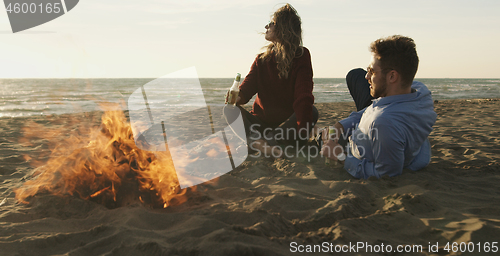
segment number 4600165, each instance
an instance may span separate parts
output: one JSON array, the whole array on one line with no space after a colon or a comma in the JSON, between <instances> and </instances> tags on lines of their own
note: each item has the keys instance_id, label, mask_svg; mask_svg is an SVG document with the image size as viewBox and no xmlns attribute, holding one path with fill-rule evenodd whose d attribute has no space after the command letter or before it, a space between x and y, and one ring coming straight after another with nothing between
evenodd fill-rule
<instances>
[{"instance_id":1,"label":"number 4600165","mask_svg":"<svg viewBox=\"0 0 500 256\"><path fill-rule=\"evenodd\" d=\"M481 242L475 243L471 242L467 243L463 242L459 243L455 242L452 243L448 242L444 248L445 251L450 252L484 252L486 253L493 252L495 253L499 251L498 244L498 242Z\"/></svg>"},{"instance_id":2,"label":"number 4600165","mask_svg":"<svg viewBox=\"0 0 500 256\"><path fill-rule=\"evenodd\" d=\"M24 13L24 14L31 13L59 13L62 11L61 6L62 8L61 3L45 3L45 7L43 3L37 4L33 3L27 4L29 3L9 3L9 4L6 9L8 13L17 13L15 14Z\"/></svg>"}]
</instances>

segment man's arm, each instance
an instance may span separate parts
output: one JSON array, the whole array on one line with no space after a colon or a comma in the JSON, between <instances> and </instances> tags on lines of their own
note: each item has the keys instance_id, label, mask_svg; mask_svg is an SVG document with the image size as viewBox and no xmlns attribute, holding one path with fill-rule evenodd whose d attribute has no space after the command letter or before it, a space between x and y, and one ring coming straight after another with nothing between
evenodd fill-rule
<instances>
[{"instance_id":1,"label":"man's arm","mask_svg":"<svg viewBox=\"0 0 500 256\"><path fill-rule=\"evenodd\" d=\"M344 133L345 138L349 137L352 133L352 132L359 123L363 114L366 109L366 108L357 112L353 112L346 118L338 122L342 127L342 134Z\"/></svg>"},{"instance_id":2,"label":"man's arm","mask_svg":"<svg viewBox=\"0 0 500 256\"><path fill-rule=\"evenodd\" d=\"M360 154L364 153L361 160L358 159L350 154L345 162L344 168L352 175L357 178L362 178L366 179L371 176L379 178L385 175L394 176L399 175L402 173L404 162L404 150L405 146L404 135L388 120L384 120L380 118L376 122L370 132L370 136L371 152L362 152L365 150L359 147L358 150Z\"/></svg>"},{"instance_id":3,"label":"man's arm","mask_svg":"<svg viewBox=\"0 0 500 256\"><path fill-rule=\"evenodd\" d=\"M335 134L336 136L333 138L325 132L323 134L323 146L321 150L321 155L337 161L337 156L344 153L344 148L348 138L352 133L352 132L359 122L365 110L365 109L357 112L353 112L346 118L334 124ZM328 128L325 129L328 131Z\"/></svg>"}]
</instances>

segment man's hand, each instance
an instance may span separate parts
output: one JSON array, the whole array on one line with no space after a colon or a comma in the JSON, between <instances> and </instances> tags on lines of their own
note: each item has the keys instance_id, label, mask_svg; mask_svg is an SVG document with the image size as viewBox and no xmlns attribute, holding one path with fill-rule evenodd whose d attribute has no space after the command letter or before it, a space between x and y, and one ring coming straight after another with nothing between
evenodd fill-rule
<instances>
[{"instance_id":1,"label":"man's hand","mask_svg":"<svg viewBox=\"0 0 500 256\"><path fill-rule=\"evenodd\" d=\"M336 161L340 161L338 158L341 158L341 161L346 160L345 159L345 155L344 150L342 146L338 143L338 139L333 139L335 140L328 140L324 143L322 148L320 154L328 158L332 159ZM344 157L340 157L343 155Z\"/></svg>"},{"instance_id":2,"label":"man's hand","mask_svg":"<svg viewBox=\"0 0 500 256\"><path fill-rule=\"evenodd\" d=\"M343 162L345 159L345 155L343 147L338 143L339 137L343 135L344 129L343 125L338 122L333 126L335 134L329 134L329 129L323 130L323 146L320 153L326 157L334 160Z\"/></svg>"},{"instance_id":3,"label":"man's hand","mask_svg":"<svg viewBox=\"0 0 500 256\"><path fill-rule=\"evenodd\" d=\"M344 130L343 125L338 122L333 126L335 130L335 135L329 134L329 128L327 127L323 128L322 131L322 136L323 144L326 144L328 140L333 140L338 141L341 135L343 134Z\"/></svg>"}]
</instances>

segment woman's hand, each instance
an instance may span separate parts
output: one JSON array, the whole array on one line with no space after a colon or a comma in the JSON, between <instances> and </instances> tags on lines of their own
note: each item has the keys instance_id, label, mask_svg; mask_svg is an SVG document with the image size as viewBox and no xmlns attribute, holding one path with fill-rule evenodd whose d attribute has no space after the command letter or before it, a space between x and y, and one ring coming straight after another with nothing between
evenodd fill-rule
<instances>
[{"instance_id":1,"label":"woman's hand","mask_svg":"<svg viewBox=\"0 0 500 256\"><path fill-rule=\"evenodd\" d=\"M225 104L227 104L229 99L230 91L229 89L226 93L225 98Z\"/></svg>"},{"instance_id":2,"label":"woman's hand","mask_svg":"<svg viewBox=\"0 0 500 256\"><path fill-rule=\"evenodd\" d=\"M225 104L228 104L229 102L229 98L231 93L229 89L226 93L225 98ZM236 104L238 106L242 104L239 104L239 103L241 99L242 98L238 95L237 99L236 97L235 106Z\"/></svg>"}]
</instances>

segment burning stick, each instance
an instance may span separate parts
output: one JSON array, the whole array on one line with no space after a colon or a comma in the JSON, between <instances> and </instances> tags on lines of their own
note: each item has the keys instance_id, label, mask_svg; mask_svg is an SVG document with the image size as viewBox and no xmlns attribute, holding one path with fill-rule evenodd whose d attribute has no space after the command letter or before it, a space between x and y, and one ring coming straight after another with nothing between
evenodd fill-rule
<instances>
[{"instance_id":1,"label":"burning stick","mask_svg":"<svg viewBox=\"0 0 500 256\"><path fill-rule=\"evenodd\" d=\"M108 190L109 190L110 187L106 187L106 188L100 190L96 192L89 196L89 198L93 198L98 196L102 194L104 192Z\"/></svg>"}]
</instances>

